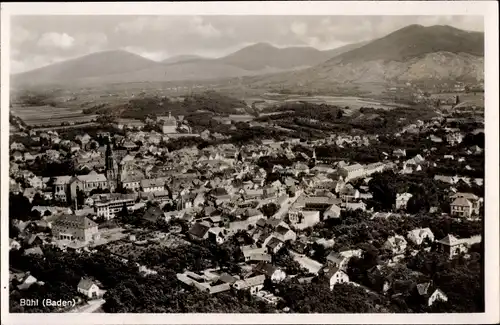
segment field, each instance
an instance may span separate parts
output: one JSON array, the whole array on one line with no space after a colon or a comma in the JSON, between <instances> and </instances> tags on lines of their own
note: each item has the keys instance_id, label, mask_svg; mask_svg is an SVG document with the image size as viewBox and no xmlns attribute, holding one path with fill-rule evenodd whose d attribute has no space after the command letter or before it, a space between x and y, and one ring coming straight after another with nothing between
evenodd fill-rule
<instances>
[{"instance_id":1,"label":"field","mask_svg":"<svg viewBox=\"0 0 500 325\"><path fill-rule=\"evenodd\" d=\"M97 115L84 115L81 109L75 108L66 108L54 107L46 105L47 106L13 106L12 110L12 114L19 117L29 126L55 126L63 124L61 123L70 124L88 123L96 119Z\"/></svg>"},{"instance_id":2,"label":"field","mask_svg":"<svg viewBox=\"0 0 500 325\"><path fill-rule=\"evenodd\" d=\"M480 107L484 107L484 93L465 93L462 92L458 93L442 93L430 95L432 99L437 99L446 100L452 98L454 99L457 96L459 96L460 104L458 105L463 106L467 106L467 105Z\"/></svg>"}]
</instances>

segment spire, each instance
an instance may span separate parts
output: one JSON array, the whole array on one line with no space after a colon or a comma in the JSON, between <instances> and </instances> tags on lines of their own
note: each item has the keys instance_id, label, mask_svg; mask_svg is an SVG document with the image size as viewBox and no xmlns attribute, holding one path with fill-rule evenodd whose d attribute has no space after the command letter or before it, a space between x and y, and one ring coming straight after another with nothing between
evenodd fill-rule
<instances>
[{"instance_id":1,"label":"spire","mask_svg":"<svg viewBox=\"0 0 500 325\"><path fill-rule=\"evenodd\" d=\"M169 119L171 119L171 112L169 110Z\"/></svg>"}]
</instances>

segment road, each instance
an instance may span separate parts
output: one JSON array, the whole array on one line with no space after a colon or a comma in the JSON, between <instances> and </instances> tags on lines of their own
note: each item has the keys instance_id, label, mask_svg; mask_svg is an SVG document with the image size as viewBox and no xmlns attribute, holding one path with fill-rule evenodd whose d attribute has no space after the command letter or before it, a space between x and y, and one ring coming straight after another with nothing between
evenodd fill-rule
<instances>
[{"instance_id":1,"label":"road","mask_svg":"<svg viewBox=\"0 0 500 325\"><path fill-rule=\"evenodd\" d=\"M82 306L79 306L69 311L71 313L93 313L101 307L105 303L105 299L99 299L95 300L91 300L86 304Z\"/></svg>"},{"instance_id":2,"label":"road","mask_svg":"<svg viewBox=\"0 0 500 325\"><path fill-rule=\"evenodd\" d=\"M293 251L289 251L295 261L299 263L302 267L307 268L310 273L317 274L319 271L323 266L322 264L308 257L303 254L299 254Z\"/></svg>"},{"instance_id":3,"label":"road","mask_svg":"<svg viewBox=\"0 0 500 325\"><path fill-rule=\"evenodd\" d=\"M273 216L273 218L282 219L287 214L290 207L299 197L302 193L301 189L300 191L299 189L295 194L295 196L286 200L286 201L280 208Z\"/></svg>"}]
</instances>

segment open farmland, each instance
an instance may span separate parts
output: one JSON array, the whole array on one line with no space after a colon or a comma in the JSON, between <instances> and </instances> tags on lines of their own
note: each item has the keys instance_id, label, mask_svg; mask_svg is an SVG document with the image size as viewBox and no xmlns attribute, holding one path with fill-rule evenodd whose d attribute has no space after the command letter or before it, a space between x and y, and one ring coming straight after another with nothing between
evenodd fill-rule
<instances>
[{"instance_id":1,"label":"open farmland","mask_svg":"<svg viewBox=\"0 0 500 325\"><path fill-rule=\"evenodd\" d=\"M53 126L60 125L64 123L69 125L74 124L86 123L91 122L97 118L97 115L84 115L81 109L75 108L66 108L54 107L47 105L43 106L14 106L12 109L12 113L20 118L29 126Z\"/></svg>"}]
</instances>

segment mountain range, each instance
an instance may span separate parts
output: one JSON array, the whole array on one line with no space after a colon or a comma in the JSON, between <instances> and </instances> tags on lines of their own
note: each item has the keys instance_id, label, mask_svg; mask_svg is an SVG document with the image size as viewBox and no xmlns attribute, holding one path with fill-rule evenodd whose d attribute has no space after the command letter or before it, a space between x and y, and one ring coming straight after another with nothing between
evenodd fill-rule
<instances>
[{"instance_id":1,"label":"mountain range","mask_svg":"<svg viewBox=\"0 0 500 325\"><path fill-rule=\"evenodd\" d=\"M484 73L484 34L479 32L470 32L447 26L430 26L410 25L381 38L366 42L351 44L331 50L323 51L310 47L296 47L278 48L268 43L259 43L248 46L221 58L207 58L194 55L181 55L158 62L121 50L99 52L11 76L11 81L14 85L62 83L112 83L224 79L243 77L245 83L257 87L264 87L276 85L307 85L314 87L332 83L357 83L372 82L376 83L418 81L430 79L437 80L482 80Z\"/></svg>"}]
</instances>

